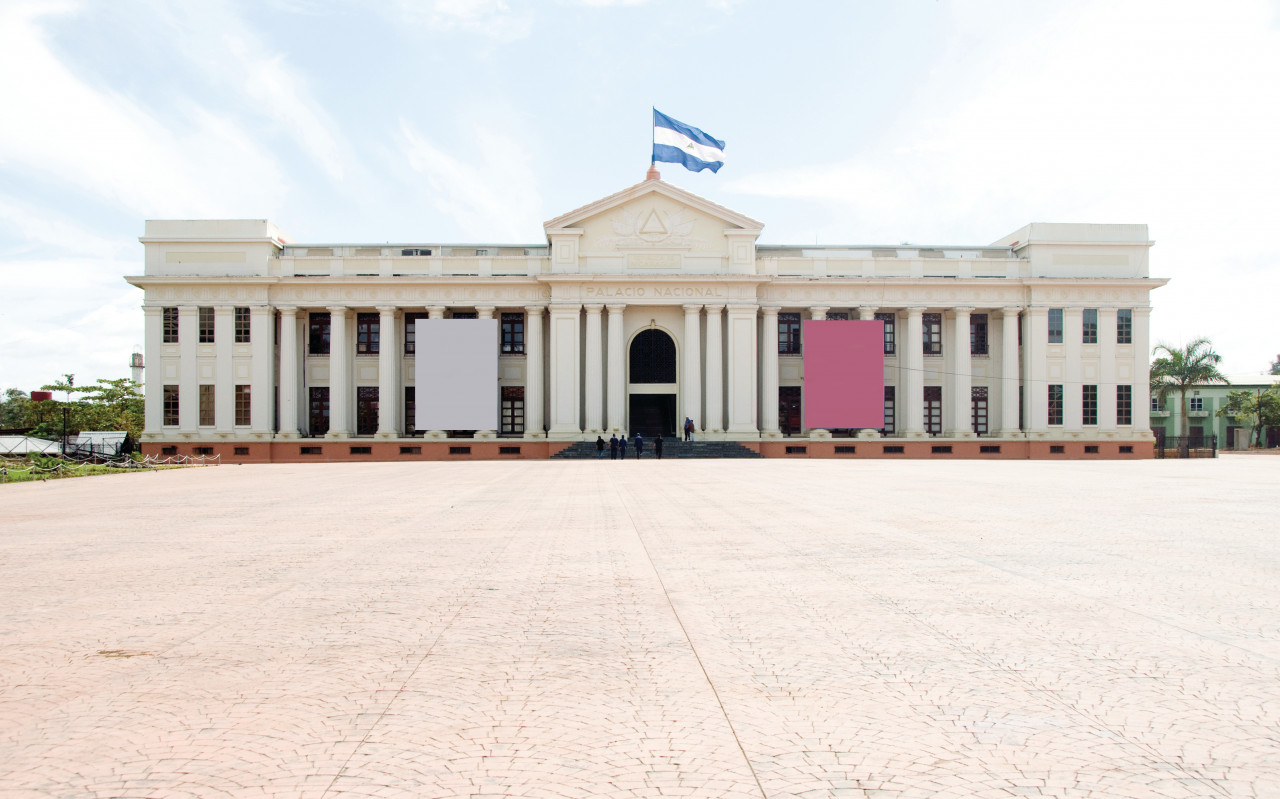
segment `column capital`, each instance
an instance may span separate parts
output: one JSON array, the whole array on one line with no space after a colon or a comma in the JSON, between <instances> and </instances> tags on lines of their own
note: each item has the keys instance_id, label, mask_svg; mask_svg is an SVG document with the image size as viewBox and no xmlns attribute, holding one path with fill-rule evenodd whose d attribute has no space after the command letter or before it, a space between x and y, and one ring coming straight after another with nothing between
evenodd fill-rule
<instances>
[{"instance_id":1,"label":"column capital","mask_svg":"<svg viewBox=\"0 0 1280 799\"><path fill-rule=\"evenodd\" d=\"M478 305L473 307L479 318L492 318L493 314L496 309L496 306L488 305Z\"/></svg>"},{"instance_id":2,"label":"column capital","mask_svg":"<svg viewBox=\"0 0 1280 799\"><path fill-rule=\"evenodd\" d=\"M215 314L220 315L226 315L230 314L235 310L235 306L223 304L214 305Z\"/></svg>"},{"instance_id":3,"label":"column capital","mask_svg":"<svg viewBox=\"0 0 1280 799\"><path fill-rule=\"evenodd\" d=\"M533 315L541 315L546 309L546 305L525 305L523 307L526 313Z\"/></svg>"},{"instance_id":4,"label":"column capital","mask_svg":"<svg viewBox=\"0 0 1280 799\"><path fill-rule=\"evenodd\" d=\"M1136 306L1131 309L1135 316L1149 316L1151 312L1150 306Z\"/></svg>"},{"instance_id":5,"label":"column capital","mask_svg":"<svg viewBox=\"0 0 1280 799\"><path fill-rule=\"evenodd\" d=\"M582 309L582 304L577 302L552 302L549 307L552 314L578 313Z\"/></svg>"},{"instance_id":6,"label":"column capital","mask_svg":"<svg viewBox=\"0 0 1280 799\"><path fill-rule=\"evenodd\" d=\"M725 304L708 304L704 306L708 314L718 314L722 312L725 308Z\"/></svg>"},{"instance_id":7,"label":"column capital","mask_svg":"<svg viewBox=\"0 0 1280 799\"><path fill-rule=\"evenodd\" d=\"M1033 315L1046 316L1049 309L1049 306L1040 306L1032 305L1023 310L1027 313Z\"/></svg>"},{"instance_id":8,"label":"column capital","mask_svg":"<svg viewBox=\"0 0 1280 799\"><path fill-rule=\"evenodd\" d=\"M604 308L604 304L596 304L587 304L583 306L589 315L597 315L601 313Z\"/></svg>"},{"instance_id":9,"label":"column capital","mask_svg":"<svg viewBox=\"0 0 1280 799\"><path fill-rule=\"evenodd\" d=\"M955 306L949 309L949 310L955 313L971 313L977 308L972 306Z\"/></svg>"},{"instance_id":10,"label":"column capital","mask_svg":"<svg viewBox=\"0 0 1280 799\"><path fill-rule=\"evenodd\" d=\"M760 305L760 311L766 316L776 316L781 310L781 305Z\"/></svg>"},{"instance_id":11,"label":"column capital","mask_svg":"<svg viewBox=\"0 0 1280 799\"><path fill-rule=\"evenodd\" d=\"M610 303L605 306L610 314L620 313L624 311L628 306L624 303Z\"/></svg>"},{"instance_id":12,"label":"column capital","mask_svg":"<svg viewBox=\"0 0 1280 799\"><path fill-rule=\"evenodd\" d=\"M332 313L344 313L350 309L346 306L340 305L336 305L332 306L326 306L326 310Z\"/></svg>"},{"instance_id":13,"label":"column capital","mask_svg":"<svg viewBox=\"0 0 1280 799\"><path fill-rule=\"evenodd\" d=\"M162 314L165 306L157 305L142 305L144 316L158 316Z\"/></svg>"},{"instance_id":14,"label":"column capital","mask_svg":"<svg viewBox=\"0 0 1280 799\"><path fill-rule=\"evenodd\" d=\"M1005 306L1000 309L1004 317L1008 318L1009 317L1018 315L1022 310L1022 306Z\"/></svg>"},{"instance_id":15,"label":"column capital","mask_svg":"<svg viewBox=\"0 0 1280 799\"><path fill-rule=\"evenodd\" d=\"M916 317L921 316L928 306L918 305L913 305L904 307L910 317Z\"/></svg>"},{"instance_id":16,"label":"column capital","mask_svg":"<svg viewBox=\"0 0 1280 799\"><path fill-rule=\"evenodd\" d=\"M375 306L377 310L381 313L394 313L401 309L397 306Z\"/></svg>"},{"instance_id":17,"label":"column capital","mask_svg":"<svg viewBox=\"0 0 1280 799\"><path fill-rule=\"evenodd\" d=\"M684 304L683 307L686 315L696 315L700 313L703 306L700 304Z\"/></svg>"}]
</instances>

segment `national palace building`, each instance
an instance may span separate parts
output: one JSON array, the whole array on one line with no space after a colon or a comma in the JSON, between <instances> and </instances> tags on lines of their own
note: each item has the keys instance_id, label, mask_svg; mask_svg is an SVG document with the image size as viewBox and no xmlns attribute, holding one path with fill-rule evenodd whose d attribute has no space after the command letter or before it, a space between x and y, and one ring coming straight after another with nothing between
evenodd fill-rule
<instances>
[{"instance_id":1,"label":"national palace building","mask_svg":"<svg viewBox=\"0 0 1280 799\"><path fill-rule=\"evenodd\" d=\"M1127 224L1030 224L991 244L978 246L760 245L762 223L664 182L652 169L645 181L546 222L546 241L531 245L345 244L293 242L264 220L147 221L144 274L126 279L145 292L145 453L219 455L224 462L549 457L572 443L627 432L674 436L687 416L701 439L736 441L768 457L1149 457L1149 293L1168 281L1149 277L1147 227ZM805 423L804 320L877 320L883 327L884 415L879 429L810 429ZM415 372L415 323L419 319L495 319L494 430L415 430L417 393L449 390L448 381Z\"/></svg>"}]
</instances>

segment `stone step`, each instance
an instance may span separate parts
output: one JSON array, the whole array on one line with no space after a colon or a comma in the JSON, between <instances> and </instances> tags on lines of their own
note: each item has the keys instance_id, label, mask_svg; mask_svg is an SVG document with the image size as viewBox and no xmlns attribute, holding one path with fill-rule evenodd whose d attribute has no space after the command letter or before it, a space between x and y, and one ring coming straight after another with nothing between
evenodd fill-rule
<instances>
[{"instance_id":1,"label":"stone step","mask_svg":"<svg viewBox=\"0 0 1280 799\"><path fill-rule=\"evenodd\" d=\"M679 440L664 439L663 459L757 458L761 458L760 454L732 441L700 441L686 442ZM556 459L593 459L598 458L595 441L575 442L552 457ZM656 459L656 454L653 450L652 441L646 441L645 447L641 454L641 459ZM634 448L630 446L626 450L628 459L636 459ZM607 447L603 459L610 458Z\"/></svg>"}]
</instances>

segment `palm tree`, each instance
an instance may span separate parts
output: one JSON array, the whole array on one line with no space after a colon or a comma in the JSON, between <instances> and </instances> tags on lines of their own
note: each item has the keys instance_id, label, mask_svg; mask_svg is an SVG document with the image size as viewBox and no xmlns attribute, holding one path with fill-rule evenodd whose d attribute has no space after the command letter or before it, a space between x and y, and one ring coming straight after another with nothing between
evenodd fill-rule
<instances>
[{"instance_id":1,"label":"palm tree","mask_svg":"<svg viewBox=\"0 0 1280 799\"><path fill-rule=\"evenodd\" d=\"M1187 392L1193 385L1230 382L1217 368L1222 359L1213 349L1212 343L1206 337L1198 337L1181 348L1175 348L1163 343L1157 344L1153 350L1153 355L1160 355L1151 363L1150 374L1152 391L1163 400L1174 389L1180 394L1181 408L1181 428L1182 444L1180 448L1184 456L1188 447L1189 423L1187 404Z\"/></svg>"}]
</instances>

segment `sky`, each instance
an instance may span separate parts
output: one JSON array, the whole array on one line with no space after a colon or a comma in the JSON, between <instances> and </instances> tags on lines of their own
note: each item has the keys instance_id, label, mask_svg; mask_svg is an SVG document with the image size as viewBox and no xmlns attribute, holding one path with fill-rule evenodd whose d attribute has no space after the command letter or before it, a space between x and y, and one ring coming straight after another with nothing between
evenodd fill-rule
<instances>
[{"instance_id":1,"label":"sky","mask_svg":"<svg viewBox=\"0 0 1280 799\"><path fill-rule=\"evenodd\" d=\"M761 243L982 245L1032 222L1146 223L1153 241L1151 275L1172 280L1152 294L1152 341L1179 345L1199 335L1211 338L1227 373L1261 374L1280 351L1277 319L1280 188L1280 1L1084 0L904 0L827 2L743 0L83 0L0 1L0 387L29 391L70 372L79 384L129 375L129 354L143 343L142 293L122 277L142 273L144 219L267 217L297 242L542 243L542 222L643 180L649 157L652 107L726 141L726 165L716 174L661 164L663 179L765 223Z\"/></svg>"}]
</instances>

